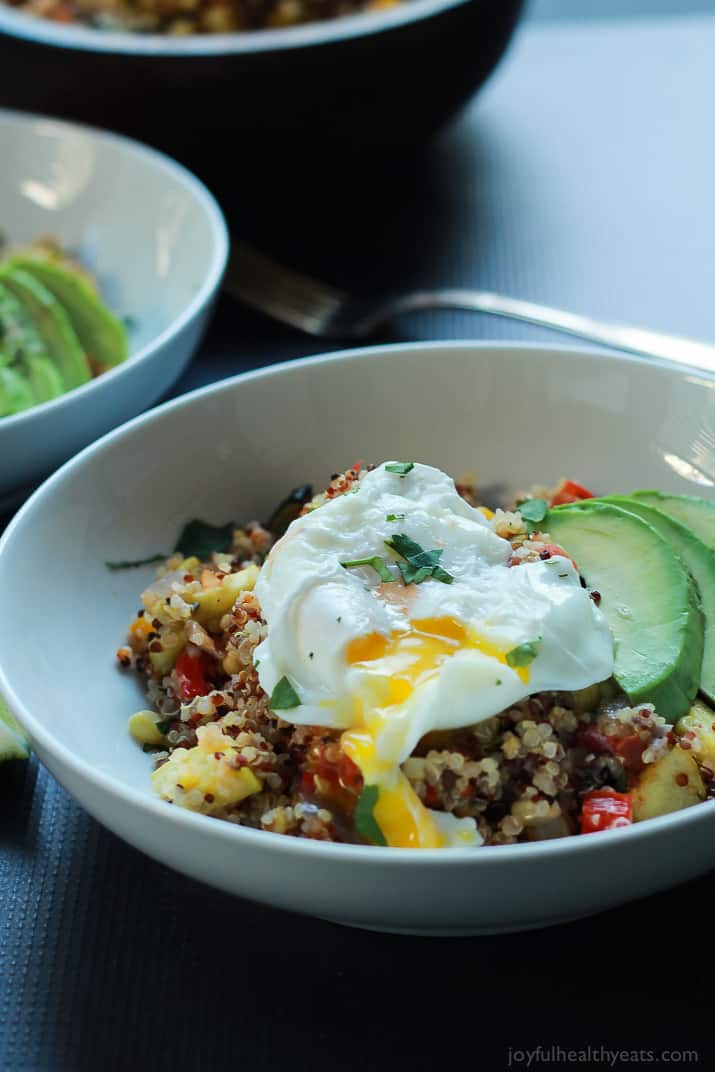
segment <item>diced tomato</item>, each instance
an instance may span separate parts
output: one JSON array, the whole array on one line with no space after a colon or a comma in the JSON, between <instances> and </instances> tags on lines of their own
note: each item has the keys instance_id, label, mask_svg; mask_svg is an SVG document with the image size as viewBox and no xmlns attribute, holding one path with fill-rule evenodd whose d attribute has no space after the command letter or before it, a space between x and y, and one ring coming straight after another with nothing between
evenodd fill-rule
<instances>
[{"instance_id":1,"label":"diced tomato","mask_svg":"<svg viewBox=\"0 0 715 1072\"><path fill-rule=\"evenodd\" d=\"M594 497L593 493L576 482L563 478L557 487L549 502L550 507L567 504Z\"/></svg>"},{"instance_id":2,"label":"diced tomato","mask_svg":"<svg viewBox=\"0 0 715 1072\"><path fill-rule=\"evenodd\" d=\"M583 800L581 818L581 833L590 833L632 825L632 799L630 795L604 789L592 791L586 794Z\"/></svg>"},{"instance_id":3,"label":"diced tomato","mask_svg":"<svg viewBox=\"0 0 715 1072\"><path fill-rule=\"evenodd\" d=\"M178 658L175 667L177 678L182 699L189 701L195 697L204 695L209 692L211 687L206 678L206 673L209 668L208 657L202 652L195 654L185 649Z\"/></svg>"},{"instance_id":4,"label":"diced tomato","mask_svg":"<svg viewBox=\"0 0 715 1072\"><path fill-rule=\"evenodd\" d=\"M627 736L613 740L613 751L622 758L624 767L629 772L636 773L643 769L642 755L645 745L638 734L629 734Z\"/></svg>"},{"instance_id":5,"label":"diced tomato","mask_svg":"<svg viewBox=\"0 0 715 1072\"><path fill-rule=\"evenodd\" d=\"M589 752L592 752L597 755L611 755L613 751L612 739L603 733L594 726L589 725L579 734L578 743Z\"/></svg>"},{"instance_id":6,"label":"diced tomato","mask_svg":"<svg viewBox=\"0 0 715 1072\"><path fill-rule=\"evenodd\" d=\"M547 543L541 551L548 551L551 557L566 557L572 564L578 573L578 566L574 559L559 545L551 543Z\"/></svg>"},{"instance_id":7,"label":"diced tomato","mask_svg":"<svg viewBox=\"0 0 715 1072\"><path fill-rule=\"evenodd\" d=\"M349 756L343 753L341 756L339 767L339 778L340 782L344 787L354 789L359 792L362 788L363 784L363 777L359 768Z\"/></svg>"},{"instance_id":8,"label":"diced tomato","mask_svg":"<svg viewBox=\"0 0 715 1072\"><path fill-rule=\"evenodd\" d=\"M425 785L424 802L427 807L434 807L439 804L439 794L436 787L431 785Z\"/></svg>"},{"instance_id":9,"label":"diced tomato","mask_svg":"<svg viewBox=\"0 0 715 1072\"><path fill-rule=\"evenodd\" d=\"M309 796L315 792L315 780L314 775L310 772L304 771L301 777L300 790L302 794Z\"/></svg>"}]
</instances>

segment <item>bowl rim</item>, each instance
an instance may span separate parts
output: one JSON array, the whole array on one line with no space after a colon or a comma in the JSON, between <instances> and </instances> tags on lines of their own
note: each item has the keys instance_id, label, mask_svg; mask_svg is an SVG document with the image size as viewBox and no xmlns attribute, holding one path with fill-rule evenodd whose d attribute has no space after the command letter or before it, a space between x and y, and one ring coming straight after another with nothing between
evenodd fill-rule
<instances>
[{"instance_id":1,"label":"bowl rim","mask_svg":"<svg viewBox=\"0 0 715 1072\"><path fill-rule=\"evenodd\" d=\"M120 31L105 31L81 26L63 25L0 5L0 32L13 37L53 47L91 52L162 57L215 56L289 50L343 41L378 34L427 19L442 12L482 0L412 0L382 10L355 14L283 28L205 35L195 34L184 37L172 37L165 34L142 34Z\"/></svg>"},{"instance_id":2,"label":"bowl rim","mask_svg":"<svg viewBox=\"0 0 715 1072\"><path fill-rule=\"evenodd\" d=\"M73 405L76 399L91 397L93 393L125 376L131 375L132 368L175 339L204 308L218 288L224 274L229 254L229 235L226 220L216 199L206 185L186 167L166 154L133 138L86 124L13 109L0 108L0 130L7 124L11 128L41 126L42 130L77 131L93 141L118 146L125 156L147 162L158 170L172 176L189 192L195 204L202 207L212 242L211 261L207 275L187 305L157 334L137 350L129 353L125 361L78 387L68 391L54 399L36 405L19 413L0 418L0 441L4 432L43 418L45 414Z\"/></svg>"},{"instance_id":3,"label":"bowl rim","mask_svg":"<svg viewBox=\"0 0 715 1072\"><path fill-rule=\"evenodd\" d=\"M715 800L624 828L603 831L597 839L577 836L525 844L439 849L418 850L325 842L280 836L226 822L180 808L169 808L165 802L131 786L120 785L74 753L33 717L12 687L0 653L0 691L30 738L57 761L60 768L69 768L77 779L134 811L135 816L163 817L182 828L236 846L245 842L249 847L307 860L332 858L335 863L374 863L381 867L412 863L419 868L444 863L475 866L515 865L532 859L544 862L556 857L607 852L614 840L653 839L669 829L674 837L682 826L712 821ZM647 365L653 375L689 376L693 371L715 385L715 373L683 367L630 354L559 344L460 339L367 346L328 352L260 367L201 387L166 402L122 424L83 449L43 482L15 515L0 538L0 560L45 495L66 480L142 427L206 398L235 391L244 382L278 376L285 372L351 361L380 360L386 356L422 351L471 350L474 356L494 351L517 358L524 355L568 355L570 360L595 359L612 365Z\"/></svg>"}]
</instances>

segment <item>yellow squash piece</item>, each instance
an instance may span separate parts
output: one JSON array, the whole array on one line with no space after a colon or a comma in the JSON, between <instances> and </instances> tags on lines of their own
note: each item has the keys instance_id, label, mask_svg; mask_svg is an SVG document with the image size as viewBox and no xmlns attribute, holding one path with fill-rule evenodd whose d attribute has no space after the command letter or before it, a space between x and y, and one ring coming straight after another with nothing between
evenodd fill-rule
<instances>
[{"instance_id":1,"label":"yellow squash piece","mask_svg":"<svg viewBox=\"0 0 715 1072\"><path fill-rule=\"evenodd\" d=\"M690 740L692 754L701 762L715 769L715 712L707 704L697 699L687 714L680 719L676 726L676 731L681 737L685 734L694 734L686 739Z\"/></svg>"},{"instance_id":2,"label":"yellow squash piece","mask_svg":"<svg viewBox=\"0 0 715 1072\"><path fill-rule=\"evenodd\" d=\"M129 731L132 737L139 743L154 746L161 746L164 742L164 737L157 726L155 713L151 711L145 710L137 713L130 717L128 724Z\"/></svg>"},{"instance_id":3,"label":"yellow squash piece","mask_svg":"<svg viewBox=\"0 0 715 1072\"><path fill-rule=\"evenodd\" d=\"M219 585L205 589L191 597L199 606L192 616L201 624L220 617L229 612L242 592L253 590L259 573L259 567L253 564L235 573L227 574Z\"/></svg>"},{"instance_id":4,"label":"yellow squash piece","mask_svg":"<svg viewBox=\"0 0 715 1072\"><path fill-rule=\"evenodd\" d=\"M187 644L184 622L174 622L166 626L162 627L160 635L161 651L155 651L149 650L149 658L153 669L159 673L166 674L170 672L180 654Z\"/></svg>"},{"instance_id":5,"label":"yellow squash piece","mask_svg":"<svg viewBox=\"0 0 715 1072\"><path fill-rule=\"evenodd\" d=\"M197 730L198 745L192 749L177 748L168 761L154 772L152 780L156 792L164 799L190 810L210 814L238 803L247 797L261 791L263 785L250 768L234 765L240 751L235 747L233 739L223 734L218 724L210 724Z\"/></svg>"},{"instance_id":6,"label":"yellow squash piece","mask_svg":"<svg viewBox=\"0 0 715 1072\"><path fill-rule=\"evenodd\" d=\"M691 752L682 749L676 745L673 749L643 771L638 785L633 792L633 817L636 822L677 811L698 803L705 799L705 787L696 761Z\"/></svg>"}]
</instances>

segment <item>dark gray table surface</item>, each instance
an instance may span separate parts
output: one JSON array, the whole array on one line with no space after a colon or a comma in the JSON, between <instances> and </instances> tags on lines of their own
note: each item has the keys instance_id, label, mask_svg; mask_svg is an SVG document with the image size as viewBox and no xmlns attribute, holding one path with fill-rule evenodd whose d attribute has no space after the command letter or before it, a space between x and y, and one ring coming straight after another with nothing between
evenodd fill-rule
<instances>
[{"instance_id":1,"label":"dark gray table surface","mask_svg":"<svg viewBox=\"0 0 715 1072\"><path fill-rule=\"evenodd\" d=\"M468 1067L487 1070L509 1068L509 1049L542 1046L553 1057L531 1067L609 1068L598 1047L653 1052L653 1067L667 1067L663 1049L697 1051L700 1067L712 1066L715 1050L710 1030L713 877L589 920L530 934L462 940L422 940L356 932L243 903L174 874L124 845L90 819L35 761L0 770L0 1070L249 1069L258 1070ZM430 283L479 285L602 316L715 338L715 312L711 292L715 254L713 109L715 100L715 19L701 17L560 23L549 20L556 4L543 0L535 8L545 21L526 25L487 89L422 158L383 171L368 166L341 182L322 185L312 178L259 192L243 173L224 201L233 228L304 267L358 291ZM316 343L223 299L207 338L175 393L260 365L317 351ZM553 338L547 332L467 314L445 313L408 317L383 338ZM571 1061L558 1052L591 1046L591 1061Z\"/></svg>"}]
</instances>

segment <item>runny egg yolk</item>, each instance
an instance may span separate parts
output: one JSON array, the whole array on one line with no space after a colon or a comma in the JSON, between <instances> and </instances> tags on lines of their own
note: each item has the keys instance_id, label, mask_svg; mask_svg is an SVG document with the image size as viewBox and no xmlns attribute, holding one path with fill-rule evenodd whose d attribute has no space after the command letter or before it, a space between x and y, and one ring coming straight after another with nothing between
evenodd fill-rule
<instances>
[{"instance_id":1,"label":"runny egg yolk","mask_svg":"<svg viewBox=\"0 0 715 1072\"><path fill-rule=\"evenodd\" d=\"M347 664L365 671L366 676L359 696L355 697L354 726L342 734L342 749L360 769L366 785L377 785L379 791L374 816L388 844L393 847L436 848L445 846L445 836L429 811L422 803L398 765L409 724L407 705L414 692L437 674L442 664L459 651L475 649L507 666L506 652L453 617L413 619L408 630L386 635L375 633L353 639L347 647ZM528 667L513 667L524 684L529 681Z\"/></svg>"}]
</instances>

